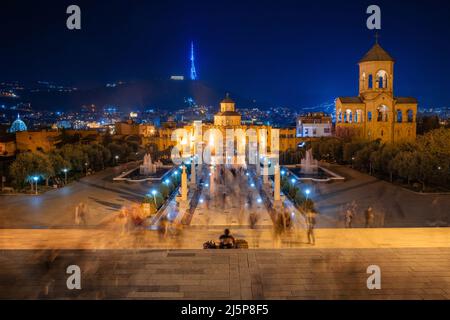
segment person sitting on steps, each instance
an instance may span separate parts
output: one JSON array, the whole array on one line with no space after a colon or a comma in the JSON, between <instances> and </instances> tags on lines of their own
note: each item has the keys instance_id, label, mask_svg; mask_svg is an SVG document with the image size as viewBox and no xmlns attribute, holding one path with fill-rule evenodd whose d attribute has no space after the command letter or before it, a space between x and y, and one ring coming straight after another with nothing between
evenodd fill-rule
<instances>
[{"instance_id":1,"label":"person sitting on steps","mask_svg":"<svg viewBox=\"0 0 450 320\"><path fill-rule=\"evenodd\" d=\"M224 234L220 236L219 241L220 239L220 246L218 246L222 249L230 249L235 247L235 240L233 236L231 234L230 236L230 231L229 229L225 229L224 232Z\"/></svg>"}]
</instances>

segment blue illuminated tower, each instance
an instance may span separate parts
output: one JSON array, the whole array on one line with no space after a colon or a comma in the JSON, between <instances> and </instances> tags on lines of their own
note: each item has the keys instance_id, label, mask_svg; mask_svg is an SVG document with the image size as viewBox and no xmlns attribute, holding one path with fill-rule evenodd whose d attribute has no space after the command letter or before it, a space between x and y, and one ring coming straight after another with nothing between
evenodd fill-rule
<instances>
[{"instance_id":1,"label":"blue illuminated tower","mask_svg":"<svg viewBox=\"0 0 450 320\"><path fill-rule=\"evenodd\" d=\"M191 80L197 80L197 74L195 66L194 48L194 45L192 41L191 44L191 54L190 58L191 64L191 69L190 76Z\"/></svg>"}]
</instances>

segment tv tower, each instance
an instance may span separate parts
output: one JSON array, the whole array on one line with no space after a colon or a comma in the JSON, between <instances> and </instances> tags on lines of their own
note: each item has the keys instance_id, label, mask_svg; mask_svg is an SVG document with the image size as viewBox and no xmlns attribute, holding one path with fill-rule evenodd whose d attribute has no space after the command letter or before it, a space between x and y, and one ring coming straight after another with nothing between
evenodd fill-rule
<instances>
[{"instance_id":1,"label":"tv tower","mask_svg":"<svg viewBox=\"0 0 450 320\"><path fill-rule=\"evenodd\" d=\"M193 80L197 80L197 74L195 66L194 48L194 45L192 41L191 43L191 57L190 55L191 66L190 79Z\"/></svg>"}]
</instances>

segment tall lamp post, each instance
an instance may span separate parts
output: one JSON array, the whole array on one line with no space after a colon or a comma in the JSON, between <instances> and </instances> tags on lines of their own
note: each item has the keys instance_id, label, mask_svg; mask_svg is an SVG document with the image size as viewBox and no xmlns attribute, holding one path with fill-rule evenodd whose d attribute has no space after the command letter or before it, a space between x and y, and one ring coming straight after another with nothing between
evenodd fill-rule
<instances>
[{"instance_id":1,"label":"tall lamp post","mask_svg":"<svg viewBox=\"0 0 450 320\"><path fill-rule=\"evenodd\" d=\"M155 205L155 211L157 208L156 197L157 191L156 190L152 190L151 192L153 196Z\"/></svg>"},{"instance_id":2,"label":"tall lamp post","mask_svg":"<svg viewBox=\"0 0 450 320\"><path fill-rule=\"evenodd\" d=\"M67 175L68 169L66 168L64 168L63 171L65 175L65 186L67 183Z\"/></svg>"},{"instance_id":3,"label":"tall lamp post","mask_svg":"<svg viewBox=\"0 0 450 320\"><path fill-rule=\"evenodd\" d=\"M35 194L38 195L38 183L39 177L37 176L33 176L33 178L32 178L35 183Z\"/></svg>"},{"instance_id":4,"label":"tall lamp post","mask_svg":"<svg viewBox=\"0 0 450 320\"><path fill-rule=\"evenodd\" d=\"M307 204L311 190L310 192L310 189L306 189L305 191L306 199L304 203L303 209L306 214L307 208Z\"/></svg>"},{"instance_id":5,"label":"tall lamp post","mask_svg":"<svg viewBox=\"0 0 450 320\"><path fill-rule=\"evenodd\" d=\"M305 192L306 196L306 200L308 200L311 190L310 189L306 189Z\"/></svg>"},{"instance_id":6,"label":"tall lamp post","mask_svg":"<svg viewBox=\"0 0 450 320\"><path fill-rule=\"evenodd\" d=\"M88 174L88 162L85 163L86 177Z\"/></svg>"}]
</instances>

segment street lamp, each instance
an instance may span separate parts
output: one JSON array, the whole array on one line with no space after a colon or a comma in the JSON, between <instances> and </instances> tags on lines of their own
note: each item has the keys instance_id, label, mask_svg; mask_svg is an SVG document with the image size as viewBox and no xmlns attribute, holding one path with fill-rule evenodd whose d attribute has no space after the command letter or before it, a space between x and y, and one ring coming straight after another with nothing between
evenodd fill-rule
<instances>
[{"instance_id":1,"label":"street lamp","mask_svg":"<svg viewBox=\"0 0 450 320\"><path fill-rule=\"evenodd\" d=\"M152 190L151 192L153 196L155 205L155 211L157 207L156 198L157 191L156 190Z\"/></svg>"},{"instance_id":2,"label":"street lamp","mask_svg":"<svg viewBox=\"0 0 450 320\"><path fill-rule=\"evenodd\" d=\"M117 155L115 155L115 159L116 165L118 164L119 156Z\"/></svg>"},{"instance_id":3,"label":"street lamp","mask_svg":"<svg viewBox=\"0 0 450 320\"><path fill-rule=\"evenodd\" d=\"M65 184L67 184L67 175L68 169L66 168L64 168L63 171L65 175Z\"/></svg>"},{"instance_id":4,"label":"street lamp","mask_svg":"<svg viewBox=\"0 0 450 320\"><path fill-rule=\"evenodd\" d=\"M296 181L295 177L294 179L293 177L291 180L291 183L295 185Z\"/></svg>"},{"instance_id":5,"label":"street lamp","mask_svg":"<svg viewBox=\"0 0 450 320\"><path fill-rule=\"evenodd\" d=\"M38 195L38 185L37 185L39 178L38 176L33 176L32 178L35 183L35 189L36 187L35 192L35 194Z\"/></svg>"},{"instance_id":6,"label":"street lamp","mask_svg":"<svg viewBox=\"0 0 450 320\"><path fill-rule=\"evenodd\" d=\"M88 162L84 162L86 163L83 165L85 165L86 175L87 177L88 173Z\"/></svg>"},{"instance_id":7,"label":"street lamp","mask_svg":"<svg viewBox=\"0 0 450 320\"><path fill-rule=\"evenodd\" d=\"M307 200L309 196L311 191L310 189L306 189L305 191L306 197Z\"/></svg>"}]
</instances>

